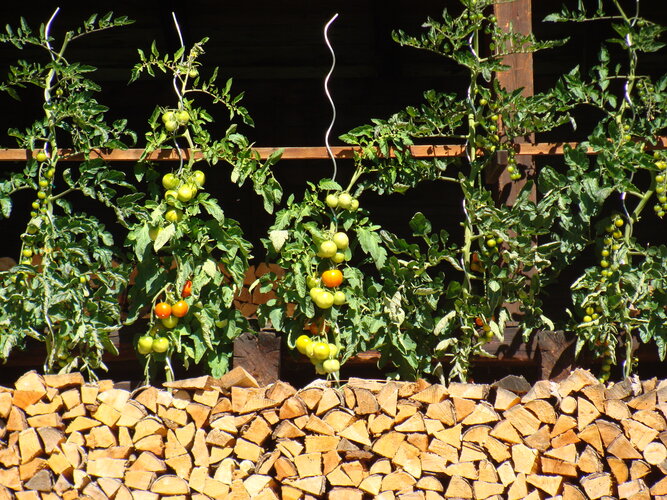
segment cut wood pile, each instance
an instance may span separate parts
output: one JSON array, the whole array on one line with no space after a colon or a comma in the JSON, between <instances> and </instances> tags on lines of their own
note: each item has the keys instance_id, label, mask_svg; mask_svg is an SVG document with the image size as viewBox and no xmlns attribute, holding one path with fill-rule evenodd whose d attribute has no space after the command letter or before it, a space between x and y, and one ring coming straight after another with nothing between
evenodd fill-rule
<instances>
[{"instance_id":1,"label":"cut wood pile","mask_svg":"<svg viewBox=\"0 0 667 500\"><path fill-rule=\"evenodd\" d=\"M131 392L114 386L110 380L88 385L79 374L41 376L31 371L20 378L13 389L0 389L0 499L120 499L299 499L441 499L642 499L667 498L667 382L630 380L603 386L587 371L577 370L561 383L542 381L531 387L523 378L511 376L491 385L381 382L356 379L336 390L323 382L298 391L284 382L261 388L239 367L220 379L202 377L166 384L168 388L143 387Z\"/></svg>"}]
</instances>

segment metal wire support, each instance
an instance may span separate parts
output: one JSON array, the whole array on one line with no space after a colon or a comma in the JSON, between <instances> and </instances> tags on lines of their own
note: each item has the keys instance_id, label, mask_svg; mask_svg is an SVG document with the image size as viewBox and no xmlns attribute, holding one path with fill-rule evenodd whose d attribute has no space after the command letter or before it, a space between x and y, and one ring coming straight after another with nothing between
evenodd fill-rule
<instances>
[{"instance_id":1,"label":"metal wire support","mask_svg":"<svg viewBox=\"0 0 667 500\"><path fill-rule=\"evenodd\" d=\"M185 49L184 40L182 34L175 12L172 11L172 16L177 33L179 38L181 49L183 49L183 53L181 55L181 63L183 60ZM178 74L174 74L172 81L173 86L176 93L178 97L178 103L179 109L182 108L182 104L183 96L180 90L178 83ZM178 142L175 137L173 141L177 151L179 158L179 167L178 172L182 171L184 163L183 153Z\"/></svg>"},{"instance_id":2,"label":"metal wire support","mask_svg":"<svg viewBox=\"0 0 667 500\"><path fill-rule=\"evenodd\" d=\"M329 143L329 137L334 125L336 117L336 108L328 87L329 80L334 70L336 63L336 56L328 37L328 32L330 25L339 17L337 12L327 23L324 28L324 36L325 42L331 53L332 57L332 63L329 71L324 80L324 91L329 101L332 108L332 118L330 124L325 133L325 145L328 153L333 163L333 171L332 180L335 180L337 173L337 167L336 160Z\"/></svg>"}]
</instances>

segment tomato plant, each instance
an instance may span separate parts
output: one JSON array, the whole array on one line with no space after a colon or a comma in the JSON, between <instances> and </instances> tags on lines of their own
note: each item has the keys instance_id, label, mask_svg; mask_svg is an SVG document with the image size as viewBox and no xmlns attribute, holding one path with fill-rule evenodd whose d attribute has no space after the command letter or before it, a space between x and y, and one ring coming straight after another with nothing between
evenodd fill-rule
<instances>
[{"instance_id":1,"label":"tomato plant","mask_svg":"<svg viewBox=\"0 0 667 500\"><path fill-rule=\"evenodd\" d=\"M565 175L551 168L544 172L545 189L563 185L577 175L580 187L572 186L572 190L581 190L583 216L589 217L590 227L576 243L595 256L596 264L586 269L572 286L571 327L578 333L577 352L585 347L603 361L601 379L606 380L620 348L624 375L629 376L637 366L633 353L633 337L637 336L642 343L655 342L661 359L667 354L667 247L650 233L648 239L636 236L663 217L667 208L665 192L665 172L667 155L657 144L658 137L667 131L667 75L655 77L639 72L643 56L663 50L665 45L661 38L666 28L641 16L639 4L628 11L619 1L601 2L596 12L587 11L582 5L572 10L565 8L546 19L553 22L590 22L607 23L611 37L600 50L598 62L586 76L577 68L563 78L570 101L588 110L594 110L600 117L584 142L565 154L569 170ZM560 227L565 231L569 221L564 218ZM587 154L590 150L596 154L591 159ZM561 239L567 241L563 230Z\"/></svg>"},{"instance_id":2,"label":"tomato plant","mask_svg":"<svg viewBox=\"0 0 667 500\"><path fill-rule=\"evenodd\" d=\"M9 134L15 137L19 147L36 152L21 171L0 182L0 214L8 218L13 210L12 195L20 191L34 192L35 198L30 207L18 208L17 218L29 213L26 229L21 233L20 265L0 273L0 358L6 359L14 347L23 347L28 336L42 342L46 345L45 371L83 371L93 378L97 369L105 367L101 357L105 351L117 353L109 335L121 326L121 312L118 297L126 285L127 269L108 229L95 215L76 210L71 200L84 196L98 203L97 211L108 210L123 226L133 211L134 189L122 172L109 167L94 151L104 148L125 148L124 140L134 141L134 134L127 129L124 119L109 124L104 117L108 109L96 100L100 87L90 77L95 67L69 60L66 55L69 46L96 32L127 25L131 21L123 17L93 15L78 28L65 31L59 40L49 33L57 20L57 9L48 22L35 30L22 18L17 28L8 26L0 41L20 49L33 45L45 50L46 59L28 62L22 60L11 67L7 81L0 84L1 90L18 100L26 87L35 87L41 92L43 113L25 130L10 129ZM65 155L81 155L82 160L70 161ZM70 148L66 154L61 148Z\"/></svg>"},{"instance_id":3,"label":"tomato plant","mask_svg":"<svg viewBox=\"0 0 667 500\"><path fill-rule=\"evenodd\" d=\"M271 326L288 334L288 345L311 358L317 373L337 376L339 364L353 354L369 347L372 334L378 331L384 305L379 299L380 285L370 276L385 264L386 252L380 245L379 226L373 224L365 211L352 203L353 197L336 182L330 179L323 179L317 185L309 183L303 199L297 202L293 195L287 200L287 207L277 213L275 221L264 243L271 259L290 272L279 277L271 272L260 278L261 291L275 290L277 297L260 306L258 313L259 324ZM304 325L309 325L313 337L303 338ZM338 362L327 364L328 372L322 363L330 358ZM307 346L319 347L311 353ZM295 305L294 312L290 315L291 304Z\"/></svg>"},{"instance_id":4,"label":"tomato plant","mask_svg":"<svg viewBox=\"0 0 667 500\"><path fill-rule=\"evenodd\" d=\"M137 280L129 291L130 307L129 322L136 321L152 303L169 303L169 315L151 315L147 328L154 339L151 353L144 357L147 379L157 366L163 364L168 378L173 377L171 357L180 357L186 368L191 363L203 363L213 375L220 376L227 370L232 340L243 331L251 331L248 322L233 305L234 298L241 289L252 246L245 238L238 223L226 215L217 200L206 189L206 168L230 166L232 181L240 185L250 178L257 193L263 197L265 209L271 211L281 195L281 190L269 169L281 155L275 154L263 163L244 135L237 131L237 119L246 125L253 125L246 109L240 105L241 95L231 95L231 79L219 88L217 67L207 79L201 65L206 38L187 50L184 46L172 55L161 55L154 42L148 55L139 50L140 61L133 69L131 81L137 80L144 72L154 77L156 72L169 73L176 93L174 106L157 106L150 119L144 154L136 169L136 178L146 183L148 196L139 210L127 240L137 261ZM200 102L202 98L226 107L231 121L223 137L216 140L206 128L213 118ZM148 158L154 150L172 147L181 159L177 164L166 167L153 165ZM155 325L161 325L164 329L155 330Z\"/></svg>"},{"instance_id":5,"label":"tomato plant","mask_svg":"<svg viewBox=\"0 0 667 500\"><path fill-rule=\"evenodd\" d=\"M534 185L516 161L513 140L533 132L550 130L568 122L571 105L558 91L529 97L503 89L492 74L503 69L503 57L514 52L534 52L560 45L559 41L542 41L500 27L494 15L488 13L493 4L491 0L461 1L463 9L457 16L445 10L441 20L429 19L424 25L425 33L415 36L397 30L393 38L403 46L430 51L452 60L468 73L468 87L463 95L426 90L423 105L411 106L386 120L374 119L372 124L360 126L342 136L343 141L361 148L355 156L354 195L370 189L380 194L404 193L426 181L439 181L458 188L462 198L461 237L438 229L420 212L409 221L410 235L404 238L383 230L381 243L389 256L379 270L380 300L387 304L388 322L374 338L374 347L406 377L432 372L444 377L466 378L471 360L493 336L502 337L505 325L512 317L510 304L517 304L525 333L552 323L544 316L539 293L544 282L538 278L559 271L550 260L555 248L548 241L543 244L538 237L548 235L556 215L548 211L543 218L535 216L550 199L535 202L530 195ZM503 152L508 158L506 168L512 180L524 183L516 201L511 206L499 202L487 180L495 175L497 154ZM420 159L413 157L408 147L423 139L464 143L465 156L457 158ZM450 368L446 374L443 359ZM485 318L480 326L476 318Z\"/></svg>"},{"instance_id":6,"label":"tomato plant","mask_svg":"<svg viewBox=\"0 0 667 500\"><path fill-rule=\"evenodd\" d=\"M357 193L369 189L382 193L402 193L429 179L456 185L462 194L462 238L435 231L431 222L419 213L410 221L411 239L381 233L390 256L381 271L383 296L392 296L393 313L402 326L391 339L377 345L386 359L399 366L409 365L418 372L444 373L438 359L447 359L451 376L466 378L470 360L493 335L501 337L507 320L518 320L526 337L537 328L573 327L578 334L577 351L586 346L604 360L603 380L614 362L616 345L625 347L625 374L632 372L632 335L657 343L661 357L665 357L665 282L667 250L663 244L640 243L634 234L651 203L658 218L665 215L665 151L656 149L656 137L665 132L667 77L654 80L637 72L641 53L660 51L664 44L657 39L665 29L640 16L638 11L626 12L618 2L603 2L593 15L581 7L547 17L548 21L609 22L617 37L609 40L628 53L624 65L612 60L611 51L604 46L588 80L576 67L551 90L531 97L504 90L491 75L503 69L502 57L515 51L526 52L549 48L562 42L538 42L534 38L499 28L495 16L486 14L493 2L462 0L464 10L456 16L445 10L441 20L429 19L421 37L397 31L393 38L402 45L425 50L447 57L469 72L469 86L463 96L427 90L423 105L409 107L386 120L377 119L342 136L346 142L362 148L356 158ZM564 167L543 167L537 175L525 170L516 158L513 138L546 131L573 121L582 107L592 107L603 117L579 148L565 148ZM550 319L543 312L544 291L585 252L595 251L597 263L572 284L572 322L567 326L562 314ZM416 159L407 148L418 140L437 138L465 142L465 158ZM523 181L517 198L508 206L496 198L486 180L493 177L499 151L507 155L506 170L512 181ZM449 267L445 293L439 298L437 290L404 286L407 277L441 270ZM433 306L418 326L408 318L419 295L429 296ZM411 351L402 348L407 343L415 348Z\"/></svg>"}]
</instances>

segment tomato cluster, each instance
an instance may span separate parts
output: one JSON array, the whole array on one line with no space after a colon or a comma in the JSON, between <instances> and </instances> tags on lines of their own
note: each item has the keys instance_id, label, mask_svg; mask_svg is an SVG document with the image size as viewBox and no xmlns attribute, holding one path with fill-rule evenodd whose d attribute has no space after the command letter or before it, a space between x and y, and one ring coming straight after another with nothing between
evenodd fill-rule
<instances>
[{"instance_id":1,"label":"tomato cluster","mask_svg":"<svg viewBox=\"0 0 667 500\"><path fill-rule=\"evenodd\" d=\"M507 171L510 175L510 179L515 181L520 180L522 176L516 161L516 154L514 150L509 150L509 155L508 162Z\"/></svg>"},{"instance_id":2,"label":"tomato cluster","mask_svg":"<svg viewBox=\"0 0 667 500\"><path fill-rule=\"evenodd\" d=\"M309 296L318 309L315 319L306 327L314 337L303 335L297 339L296 346L298 351L308 356L315 366L317 374L334 374L338 372L340 367L340 362L337 358L340 349L338 345L327 341L327 334L330 328L325 317L326 312L333 307L339 307L347 304L347 298L345 292L339 288L345 283L345 278L340 266L346 262L350 255L350 238L344 231L338 231L335 222L329 231L324 232L324 238L319 237L314 240L315 255L319 260L317 266L320 271L309 276L306 281L309 291ZM330 193L325 198L325 205L337 215L343 210L353 212L359 208L359 201L343 190L337 193Z\"/></svg>"},{"instance_id":3,"label":"tomato cluster","mask_svg":"<svg viewBox=\"0 0 667 500\"><path fill-rule=\"evenodd\" d=\"M352 211L356 211L359 207L359 201L348 193L344 191L339 193L331 193L326 196L325 201L328 207L333 209L337 208Z\"/></svg>"},{"instance_id":4,"label":"tomato cluster","mask_svg":"<svg viewBox=\"0 0 667 500\"><path fill-rule=\"evenodd\" d=\"M160 324L155 324L151 329L149 334L141 336L138 340L137 347L137 352L142 355L147 355L151 353L156 353L161 354L167 352L170 346L169 339L165 336L166 330L170 330L174 328L178 325L180 319L186 316L189 310L189 305L183 298L172 304L163 300L155 304L153 311L156 318L160 320Z\"/></svg>"},{"instance_id":5,"label":"tomato cluster","mask_svg":"<svg viewBox=\"0 0 667 500\"><path fill-rule=\"evenodd\" d=\"M483 316L476 316L474 319L474 324L478 329L479 339L486 343L491 342L494 338L494 334L489 324L487 319Z\"/></svg>"},{"instance_id":6,"label":"tomato cluster","mask_svg":"<svg viewBox=\"0 0 667 500\"><path fill-rule=\"evenodd\" d=\"M616 260L616 253L621 249L622 245L623 232L621 229L625 223L622 217L618 216L613 218L611 222L606 228L607 234L603 240L603 247L601 251L601 259L599 263L601 269L600 273L602 277L600 281L604 282L608 278L612 276L613 272L617 270L618 266L615 262Z\"/></svg>"},{"instance_id":7,"label":"tomato cluster","mask_svg":"<svg viewBox=\"0 0 667 500\"><path fill-rule=\"evenodd\" d=\"M654 210L660 218L664 217L667 212L667 162L658 151L654 153L655 164L657 171L655 175L655 186L654 190L657 198L657 202L654 206Z\"/></svg>"},{"instance_id":8,"label":"tomato cluster","mask_svg":"<svg viewBox=\"0 0 667 500\"><path fill-rule=\"evenodd\" d=\"M349 245L349 238L345 232L337 232L330 237L332 238L320 242L318 248L317 256L323 259L329 259L333 267L322 272L320 277L313 276L309 277L307 283L310 290L309 294L314 303L321 309L328 309L335 305L340 306L346 303L346 298L345 293L337 288L341 286L344 280L342 271L336 267L346 260L344 251L348 249Z\"/></svg>"},{"instance_id":9,"label":"tomato cluster","mask_svg":"<svg viewBox=\"0 0 667 500\"><path fill-rule=\"evenodd\" d=\"M166 130L172 133L176 132L180 127L186 125L190 119L190 116L187 110L183 109L176 109L174 110L167 110L163 113L161 118Z\"/></svg>"},{"instance_id":10,"label":"tomato cluster","mask_svg":"<svg viewBox=\"0 0 667 500\"><path fill-rule=\"evenodd\" d=\"M315 367L316 373L321 374L330 374L338 372L340 368L340 362L336 357L339 352L339 348L335 344L314 340L309 336L304 334L297 338L296 343L297 350L308 357Z\"/></svg>"}]
</instances>

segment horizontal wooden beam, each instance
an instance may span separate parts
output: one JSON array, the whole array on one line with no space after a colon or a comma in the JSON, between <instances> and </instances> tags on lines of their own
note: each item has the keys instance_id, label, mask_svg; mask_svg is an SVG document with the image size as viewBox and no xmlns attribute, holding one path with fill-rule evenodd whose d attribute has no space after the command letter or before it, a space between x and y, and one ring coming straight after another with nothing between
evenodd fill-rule
<instances>
[{"instance_id":1,"label":"horizontal wooden beam","mask_svg":"<svg viewBox=\"0 0 667 500\"><path fill-rule=\"evenodd\" d=\"M328 159L329 155L326 147L320 146L312 147L260 147L254 148L262 159L266 159L272 154L282 149L282 159L289 160ZM516 144L512 146L518 155L527 155L557 156L563 154L566 146L575 147L579 144L575 142L559 142L555 143L528 143ZM465 147L461 145L449 144L438 145L415 145L410 148L413 156L418 158L439 157L453 157L465 155ZM90 157L99 157L109 161L138 161L143 156L143 149L136 149L116 150L100 150L92 153ZM22 149L0 149L0 162L25 161L38 152ZM178 151L172 149L155 150L147 158L152 161L179 161ZM331 150L334 156L339 159L348 159L354 157L355 152L359 152L360 148L345 146L332 146ZM83 159L83 155L79 154L73 155L71 150L65 149L60 151L61 161L79 161ZM647 149L667 149L667 137L659 137L656 146L648 146ZM183 158L188 159L190 154L190 150L182 150ZM588 154L596 154L589 147Z\"/></svg>"}]
</instances>

